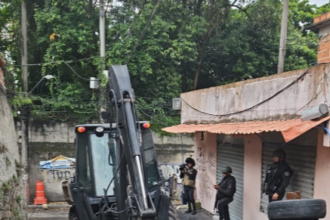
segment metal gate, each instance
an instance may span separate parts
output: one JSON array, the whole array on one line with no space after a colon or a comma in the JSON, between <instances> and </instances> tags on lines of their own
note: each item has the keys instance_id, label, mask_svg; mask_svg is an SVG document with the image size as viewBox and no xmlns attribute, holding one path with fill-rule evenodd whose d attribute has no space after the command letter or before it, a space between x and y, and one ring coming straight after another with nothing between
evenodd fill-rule
<instances>
[{"instance_id":1,"label":"metal gate","mask_svg":"<svg viewBox=\"0 0 330 220\"><path fill-rule=\"evenodd\" d=\"M236 178L236 192L234 196L234 201L228 205L229 207L231 220L243 220L243 190L244 168L243 170L244 164L244 145L231 144L222 146L221 144L218 144L217 151L217 182L219 183L223 177L221 170L226 166L230 166L233 171L232 175Z\"/></svg>"},{"instance_id":2,"label":"metal gate","mask_svg":"<svg viewBox=\"0 0 330 220\"><path fill-rule=\"evenodd\" d=\"M287 161L294 170L294 174L291 179L290 184L286 190L288 192L300 191L302 199L313 199L314 179L315 170L316 152L316 146L309 146L295 145L289 144L282 147L285 149L287 157ZM265 178L265 174L267 167L267 165L272 163L273 159L273 152L276 148L267 144L263 144L262 161L262 182ZM262 193L260 212L267 213L268 200L268 196ZM286 200L286 196L285 196L283 200Z\"/></svg>"}]
</instances>

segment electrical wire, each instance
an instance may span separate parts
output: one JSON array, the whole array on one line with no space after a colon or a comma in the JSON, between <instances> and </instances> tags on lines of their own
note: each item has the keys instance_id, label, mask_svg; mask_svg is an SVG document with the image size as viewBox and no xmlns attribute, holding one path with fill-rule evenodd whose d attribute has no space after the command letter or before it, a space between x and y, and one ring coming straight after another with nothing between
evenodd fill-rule
<instances>
[{"instance_id":1,"label":"electrical wire","mask_svg":"<svg viewBox=\"0 0 330 220\"><path fill-rule=\"evenodd\" d=\"M195 110L201 113L208 115L221 117L222 116L227 116L237 114L248 111L270 100L278 95L293 85L305 76L309 71L312 68L319 65L323 64L325 63L320 63L310 67L302 74L289 84L268 98L252 106L245 109L239 111L222 114L214 114L206 112L204 112L194 107L185 100L181 98L181 100L185 103L190 107Z\"/></svg>"},{"instance_id":2,"label":"electrical wire","mask_svg":"<svg viewBox=\"0 0 330 220\"><path fill-rule=\"evenodd\" d=\"M328 76L325 70L324 69L324 73L323 78L321 78L315 91L315 93L313 97L302 107L297 110L294 114L294 115L296 114L307 107L320 93L324 90L326 81L326 78L328 78ZM321 84L322 82L323 81L322 87L318 93L316 93L316 92ZM328 72L329 74L329 70L330 70L329 68Z\"/></svg>"},{"instance_id":3,"label":"electrical wire","mask_svg":"<svg viewBox=\"0 0 330 220\"><path fill-rule=\"evenodd\" d=\"M102 57L92 56L94 57L84 58L78 59L66 61L54 61L46 63L41 63L27 64L15 65L7 64L6 67L15 67L30 66L41 66L51 64L60 64L62 62L75 62L84 60L88 60L97 58L101 58Z\"/></svg>"},{"instance_id":4,"label":"electrical wire","mask_svg":"<svg viewBox=\"0 0 330 220\"><path fill-rule=\"evenodd\" d=\"M78 74L68 63L63 61L63 63L67 65L75 74L76 75L80 78L84 80L88 81L91 79L85 78L83 77Z\"/></svg>"},{"instance_id":5,"label":"electrical wire","mask_svg":"<svg viewBox=\"0 0 330 220\"><path fill-rule=\"evenodd\" d=\"M154 117L149 115L142 110L141 108L137 107L138 110L151 119L152 119L166 126L171 126L157 119L154 119Z\"/></svg>"}]
</instances>

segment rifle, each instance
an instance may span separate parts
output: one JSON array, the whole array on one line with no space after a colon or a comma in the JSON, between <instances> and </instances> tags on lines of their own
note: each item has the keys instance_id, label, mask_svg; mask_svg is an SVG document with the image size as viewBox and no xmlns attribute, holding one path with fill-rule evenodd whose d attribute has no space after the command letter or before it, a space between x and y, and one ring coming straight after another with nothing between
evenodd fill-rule
<instances>
[{"instance_id":1,"label":"rifle","mask_svg":"<svg viewBox=\"0 0 330 220\"><path fill-rule=\"evenodd\" d=\"M262 184L262 190L261 188L262 193L265 193L267 187L269 176L269 166L271 165L267 164L266 175L264 182Z\"/></svg>"}]
</instances>

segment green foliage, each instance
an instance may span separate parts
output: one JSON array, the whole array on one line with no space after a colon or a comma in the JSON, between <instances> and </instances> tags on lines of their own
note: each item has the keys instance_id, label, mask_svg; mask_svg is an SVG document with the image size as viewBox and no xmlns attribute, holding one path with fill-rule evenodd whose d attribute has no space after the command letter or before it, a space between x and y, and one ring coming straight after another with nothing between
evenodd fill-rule
<instances>
[{"instance_id":1,"label":"green foliage","mask_svg":"<svg viewBox=\"0 0 330 220\"><path fill-rule=\"evenodd\" d=\"M289 3L290 13L289 18L294 26L294 28L300 29L302 25L306 26L312 24L313 22L314 17L318 14L315 12L317 11L317 7L318 6L309 4L309 0L290 0Z\"/></svg>"},{"instance_id":2,"label":"green foliage","mask_svg":"<svg viewBox=\"0 0 330 220\"><path fill-rule=\"evenodd\" d=\"M17 203L21 203L22 199L21 195L17 195L16 200Z\"/></svg>"},{"instance_id":3,"label":"green foliage","mask_svg":"<svg viewBox=\"0 0 330 220\"><path fill-rule=\"evenodd\" d=\"M106 16L106 55L104 59L99 58L99 37L94 33L99 31L99 10L92 0L63 0L59 1L45 0L27 0L29 32L29 63L45 63L29 67L29 88L33 88L40 79L47 74L54 75L54 79L42 81L28 99L24 96L20 87L17 89L8 82L8 87L11 92L10 101L15 110L29 104L33 118L79 122L84 122L97 118L101 103L104 99L98 91L89 89L89 77L98 77L104 87L107 81L102 72L102 62L106 63L106 69L115 64L127 64L130 72L132 84L138 101L139 118L152 121L153 130L160 132L161 127L170 126L180 122L178 112L171 110L171 99L184 92L216 86L238 81L275 74L277 70L282 5L281 1L271 0L231 1L227 0L209 1L203 0L197 1L173 0L151 1L121 0ZM285 71L305 68L316 62L317 37L314 33L303 31L302 27L312 23L314 17L330 10L329 4L319 7L309 4L308 0L291 0L290 4ZM19 65L21 52L20 47L20 0L4 0L0 12L0 29L8 31L10 38L0 37L0 51L9 51L12 59ZM8 65L6 79L10 81L21 80L21 67Z\"/></svg>"},{"instance_id":4,"label":"green foliage","mask_svg":"<svg viewBox=\"0 0 330 220\"><path fill-rule=\"evenodd\" d=\"M15 117L19 116L18 115L17 110L21 109L19 108L26 105L33 105L33 103L31 99L30 98L26 98L26 96L22 93L18 93L20 94L17 94L13 97L10 99L9 98L10 102L10 103L15 111L13 111L14 118Z\"/></svg>"},{"instance_id":5,"label":"green foliage","mask_svg":"<svg viewBox=\"0 0 330 220\"><path fill-rule=\"evenodd\" d=\"M157 99L153 99L151 102L147 102L146 100L142 98L138 98L137 101L137 108L139 120L144 121L150 121L151 123L151 128L153 131L157 131L160 135L165 135L165 132L161 131L162 128L180 123L180 119L179 114L178 116L176 112L172 112L171 116L165 109L169 106L167 102L161 98Z\"/></svg>"},{"instance_id":6,"label":"green foliage","mask_svg":"<svg viewBox=\"0 0 330 220\"><path fill-rule=\"evenodd\" d=\"M23 203L22 197L19 193L19 179L15 175L10 179L2 183L0 187L0 202L7 205L5 206L9 208L5 208L0 211L0 215L3 215L5 212L10 211L10 214L9 219L21 220L25 219L24 216Z\"/></svg>"},{"instance_id":7,"label":"green foliage","mask_svg":"<svg viewBox=\"0 0 330 220\"><path fill-rule=\"evenodd\" d=\"M18 178L21 177L23 170L23 166L18 162L17 161L15 158L15 165L16 173Z\"/></svg>"},{"instance_id":8,"label":"green foliage","mask_svg":"<svg viewBox=\"0 0 330 220\"><path fill-rule=\"evenodd\" d=\"M64 96L67 94L75 93L74 89L69 89L70 87L69 85L66 90L62 90L60 95L57 97L33 97L43 104L41 105L36 105L32 112L35 119L40 118L46 119L52 121L56 120L59 121L73 121L77 123L81 123L89 121L92 119L97 118L98 111L100 106L97 100L86 100L78 98L73 98L75 97L70 95Z\"/></svg>"},{"instance_id":9,"label":"green foliage","mask_svg":"<svg viewBox=\"0 0 330 220\"><path fill-rule=\"evenodd\" d=\"M9 166L11 166L11 162L8 156L6 156L5 158L5 162L8 169Z\"/></svg>"}]
</instances>

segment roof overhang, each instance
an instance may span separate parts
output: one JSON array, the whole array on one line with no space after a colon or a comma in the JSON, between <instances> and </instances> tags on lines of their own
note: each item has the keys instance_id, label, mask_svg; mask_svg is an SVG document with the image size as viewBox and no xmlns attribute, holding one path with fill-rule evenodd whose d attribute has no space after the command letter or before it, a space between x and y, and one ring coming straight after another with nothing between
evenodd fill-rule
<instances>
[{"instance_id":1,"label":"roof overhang","mask_svg":"<svg viewBox=\"0 0 330 220\"><path fill-rule=\"evenodd\" d=\"M171 133L188 133L203 132L201 131L212 133L232 135L237 134L257 134L265 132L281 132L281 133L286 143L303 134L304 133L330 119L330 116L328 116L317 120L303 121L300 119L289 120L283 121L260 121L240 122L230 123L208 124L182 124L174 126L164 128L161 130Z\"/></svg>"},{"instance_id":2,"label":"roof overhang","mask_svg":"<svg viewBox=\"0 0 330 220\"><path fill-rule=\"evenodd\" d=\"M320 22L312 24L302 29L306 30L310 30L314 32L317 32L322 28L330 25L330 18L326 19Z\"/></svg>"}]
</instances>

